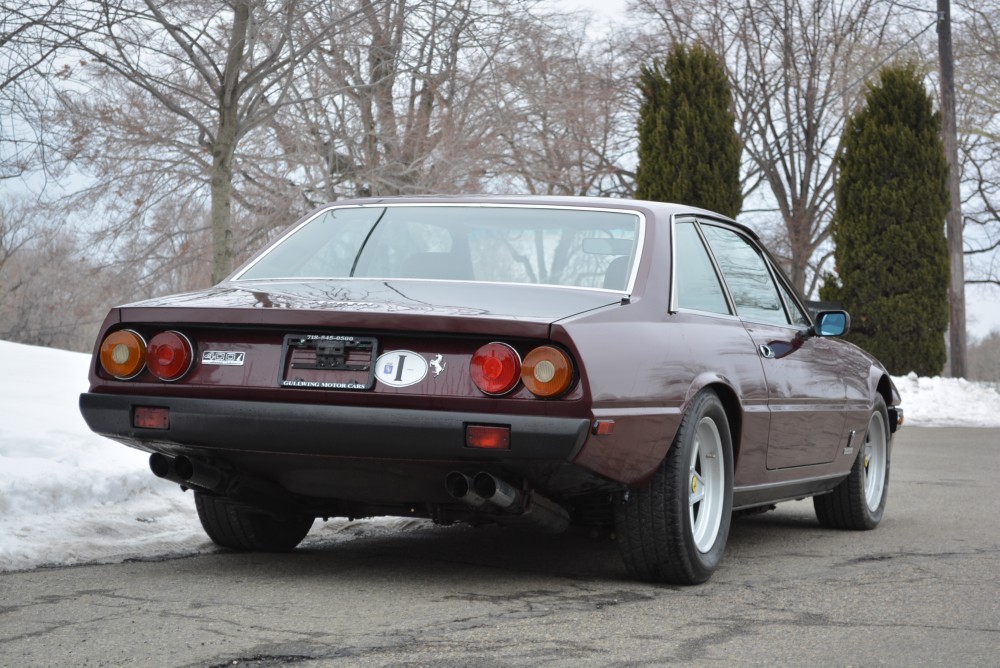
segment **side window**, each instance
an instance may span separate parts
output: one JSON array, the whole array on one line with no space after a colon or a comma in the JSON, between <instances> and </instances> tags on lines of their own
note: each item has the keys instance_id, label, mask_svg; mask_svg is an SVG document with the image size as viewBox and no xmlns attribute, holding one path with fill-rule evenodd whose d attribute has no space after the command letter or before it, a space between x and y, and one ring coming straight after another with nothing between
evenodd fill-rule
<instances>
[{"instance_id":1,"label":"side window","mask_svg":"<svg viewBox=\"0 0 1000 668\"><path fill-rule=\"evenodd\" d=\"M804 327L810 326L810 322L800 309L791 293L780 280L778 283L778 287L787 309L789 319L793 325Z\"/></svg>"},{"instance_id":2,"label":"side window","mask_svg":"<svg viewBox=\"0 0 1000 668\"><path fill-rule=\"evenodd\" d=\"M722 272L740 317L752 321L785 325L789 323L776 286L763 257L746 239L729 229L708 225L701 225Z\"/></svg>"},{"instance_id":3,"label":"side window","mask_svg":"<svg viewBox=\"0 0 1000 668\"><path fill-rule=\"evenodd\" d=\"M675 288L677 292L677 307L723 314L730 313L722 287L713 265L694 224L690 222L680 222L675 225L674 253L675 269Z\"/></svg>"}]
</instances>

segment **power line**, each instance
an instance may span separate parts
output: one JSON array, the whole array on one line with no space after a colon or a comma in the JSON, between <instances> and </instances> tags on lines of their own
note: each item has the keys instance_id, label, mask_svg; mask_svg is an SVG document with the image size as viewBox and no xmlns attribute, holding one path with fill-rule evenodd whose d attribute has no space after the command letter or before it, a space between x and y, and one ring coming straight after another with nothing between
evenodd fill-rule
<instances>
[{"instance_id":1,"label":"power line","mask_svg":"<svg viewBox=\"0 0 1000 668\"><path fill-rule=\"evenodd\" d=\"M841 96L845 94L860 83L867 79L867 77L880 68L887 62L905 48L914 42L930 29L938 24L938 20L936 19L914 36L891 52L884 58L865 72L853 82L840 91Z\"/></svg>"}]
</instances>

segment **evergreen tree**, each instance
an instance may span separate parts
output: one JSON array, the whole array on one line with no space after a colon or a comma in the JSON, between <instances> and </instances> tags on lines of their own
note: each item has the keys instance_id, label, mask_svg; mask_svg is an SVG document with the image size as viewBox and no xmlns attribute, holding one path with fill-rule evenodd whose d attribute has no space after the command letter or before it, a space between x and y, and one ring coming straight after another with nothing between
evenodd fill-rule
<instances>
[{"instance_id":1,"label":"evergreen tree","mask_svg":"<svg viewBox=\"0 0 1000 668\"><path fill-rule=\"evenodd\" d=\"M689 47L675 45L661 68L660 63L642 67L639 86L642 96L639 120L639 163L636 178L636 198L677 202L709 209L733 217L741 211L742 203L739 169L742 148L735 126L731 93L721 61L714 53L700 45Z\"/></svg>"},{"instance_id":2,"label":"evergreen tree","mask_svg":"<svg viewBox=\"0 0 1000 668\"><path fill-rule=\"evenodd\" d=\"M940 135L940 119L915 68L904 66L883 69L878 84L868 89L865 108L850 118L846 127L836 192L836 212L832 227L839 283L830 275L821 291L821 298L839 302L852 314L852 331L848 338L877 356L891 373L940 374L946 359L945 333L948 323L949 258L943 223L949 206L946 180L948 168Z\"/></svg>"}]
</instances>

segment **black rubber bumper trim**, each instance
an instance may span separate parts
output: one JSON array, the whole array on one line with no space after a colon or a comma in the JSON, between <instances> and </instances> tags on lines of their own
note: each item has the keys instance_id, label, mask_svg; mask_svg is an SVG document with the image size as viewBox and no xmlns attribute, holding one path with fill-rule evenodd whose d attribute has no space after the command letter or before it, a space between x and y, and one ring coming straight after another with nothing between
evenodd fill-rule
<instances>
[{"instance_id":1,"label":"black rubber bumper trim","mask_svg":"<svg viewBox=\"0 0 1000 668\"><path fill-rule=\"evenodd\" d=\"M143 449L166 450L173 446L306 455L417 460L443 460L466 459L573 461L589 434L589 419L458 412L356 407L84 393L80 395L80 410L91 431ZM470 424L508 425L511 431L510 450L479 450L465 447L465 425ZM169 408L169 430L133 428L132 416L135 405Z\"/></svg>"}]
</instances>

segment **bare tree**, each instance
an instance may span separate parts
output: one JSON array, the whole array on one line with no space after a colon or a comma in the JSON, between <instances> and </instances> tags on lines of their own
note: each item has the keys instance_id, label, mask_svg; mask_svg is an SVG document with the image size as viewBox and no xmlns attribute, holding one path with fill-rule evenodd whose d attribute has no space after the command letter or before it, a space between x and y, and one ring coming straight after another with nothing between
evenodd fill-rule
<instances>
[{"instance_id":1,"label":"bare tree","mask_svg":"<svg viewBox=\"0 0 1000 668\"><path fill-rule=\"evenodd\" d=\"M679 43L698 38L724 57L733 85L739 130L745 144L748 200L762 181L769 191L765 199L776 204L784 228L779 252L795 286L810 295L819 279L818 268L830 257L827 242L834 203L832 195L844 122L859 100L865 75L877 67L889 44L895 45L901 38L893 33L894 5L873 0L787 0L771 3L752 3L741 0L635 0L643 15L656 20L656 32Z\"/></svg>"},{"instance_id":2,"label":"bare tree","mask_svg":"<svg viewBox=\"0 0 1000 668\"><path fill-rule=\"evenodd\" d=\"M4 268L10 263L19 251L31 241L38 231L32 216L32 207L22 198L0 202L0 277L3 290L0 294L0 308L4 304L9 294L17 289L16 281Z\"/></svg>"},{"instance_id":3,"label":"bare tree","mask_svg":"<svg viewBox=\"0 0 1000 668\"><path fill-rule=\"evenodd\" d=\"M0 181L20 177L35 166L35 149L38 144L31 122L34 115L34 87L40 79L40 70L49 64L56 50L55 45L49 44L46 38L45 24L60 13L62 2L31 3L15 6L5 2L0 7L0 74Z\"/></svg>"},{"instance_id":4,"label":"bare tree","mask_svg":"<svg viewBox=\"0 0 1000 668\"><path fill-rule=\"evenodd\" d=\"M966 283L1000 286L1000 80L996 77L1000 68L1000 3L956 2L954 21L956 56L956 75L959 128L959 153L962 166L964 229L966 264Z\"/></svg>"},{"instance_id":5,"label":"bare tree","mask_svg":"<svg viewBox=\"0 0 1000 668\"><path fill-rule=\"evenodd\" d=\"M379 4L361 3L366 19L313 52L295 91L295 112L275 122L274 135L284 155L311 155L296 175L310 204L345 196L481 190L587 194L628 192L628 171L619 165L632 155L630 81L618 73L620 54L587 48L583 29L522 2L413 0ZM314 103L319 96L327 101L322 106Z\"/></svg>"},{"instance_id":6,"label":"bare tree","mask_svg":"<svg viewBox=\"0 0 1000 668\"><path fill-rule=\"evenodd\" d=\"M1000 331L995 330L979 341L974 341L969 347L968 353L969 379L975 381L991 382L1000 384Z\"/></svg>"},{"instance_id":7,"label":"bare tree","mask_svg":"<svg viewBox=\"0 0 1000 668\"><path fill-rule=\"evenodd\" d=\"M45 219L52 211L39 207L37 200L31 199L16 210L17 215L25 219L33 233L0 268L0 339L80 351L90 351L99 325L107 311L109 301L124 300L132 283L108 272L95 261L66 226L55 225Z\"/></svg>"},{"instance_id":8,"label":"bare tree","mask_svg":"<svg viewBox=\"0 0 1000 668\"><path fill-rule=\"evenodd\" d=\"M18 3L0 2L0 124L0 181L47 175L51 171L58 170L58 164L46 159L45 124L41 117L49 103L54 84L66 75L65 55L72 40L84 37L94 27L76 15L71 4L65 0L24 0Z\"/></svg>"},{"instance_id":9,"label":"bare tree","mask_svg":"<svg viewBox=\"0 0 1000 668\"><path fill-rule=\"evenodd\" d=\"M86 60L72 85L62 90L59 119L66 130L61 148L66 159L85 168L95 179L88 192L101 196L118 192L118 199L104 200L105 211L122 224L115 232L140 227L155 205L167 198L196 199L207 195L212 254L212 281L218 281L231 271L237 249L233 234L234 182L241 144L265 127L288 101L287 94L301 61L340 25L332 22L306 40L295 27L315 6L307 0L293 0L277 5L259 0L235 0L222 4L199 0L156 2L149 0L116 0L76 6L78 22L96 25L94 31L72 41Z\"/></svg>"},{"instance_id":10,"label":"bare tree","mask_svg":"<svg viewBox=\"0 0 1000 668\"><path fill-rule=\"evenodd\" d=\"M588 25L573 17L567 19L542 15L521 22L522 40L502 54L496 66L503 74L498 80L496 124L502 143L496 161L502 166L494 185L535 194L562 195L631 195L633 187L636 138L635 122L638 107L634 73L638 68L620 41L613 38L601 43L588 40Z\"/></svg>"},{"instance_id":11,"label":"bare tree","mask_svg":"<svg viewBox=\"0 0 1000 668\"><path fill-rule=\"evenodd\" d=\"M397 0L379 3L362 0L359 5L362 18L345 31L329 38L311 55L295 88L295 113L276 124L275 135L285 152L303 157L302 190L312 203L332 200L345 195L384 195L481 189L489 166L484 158L495 141L494 109L498 54L516 42L513 17L521 3L485 2L478 0ZM328 21L317 13L315 20ZM314 103L321 96L325 104Z\"/></svg>"}]
</instances>

